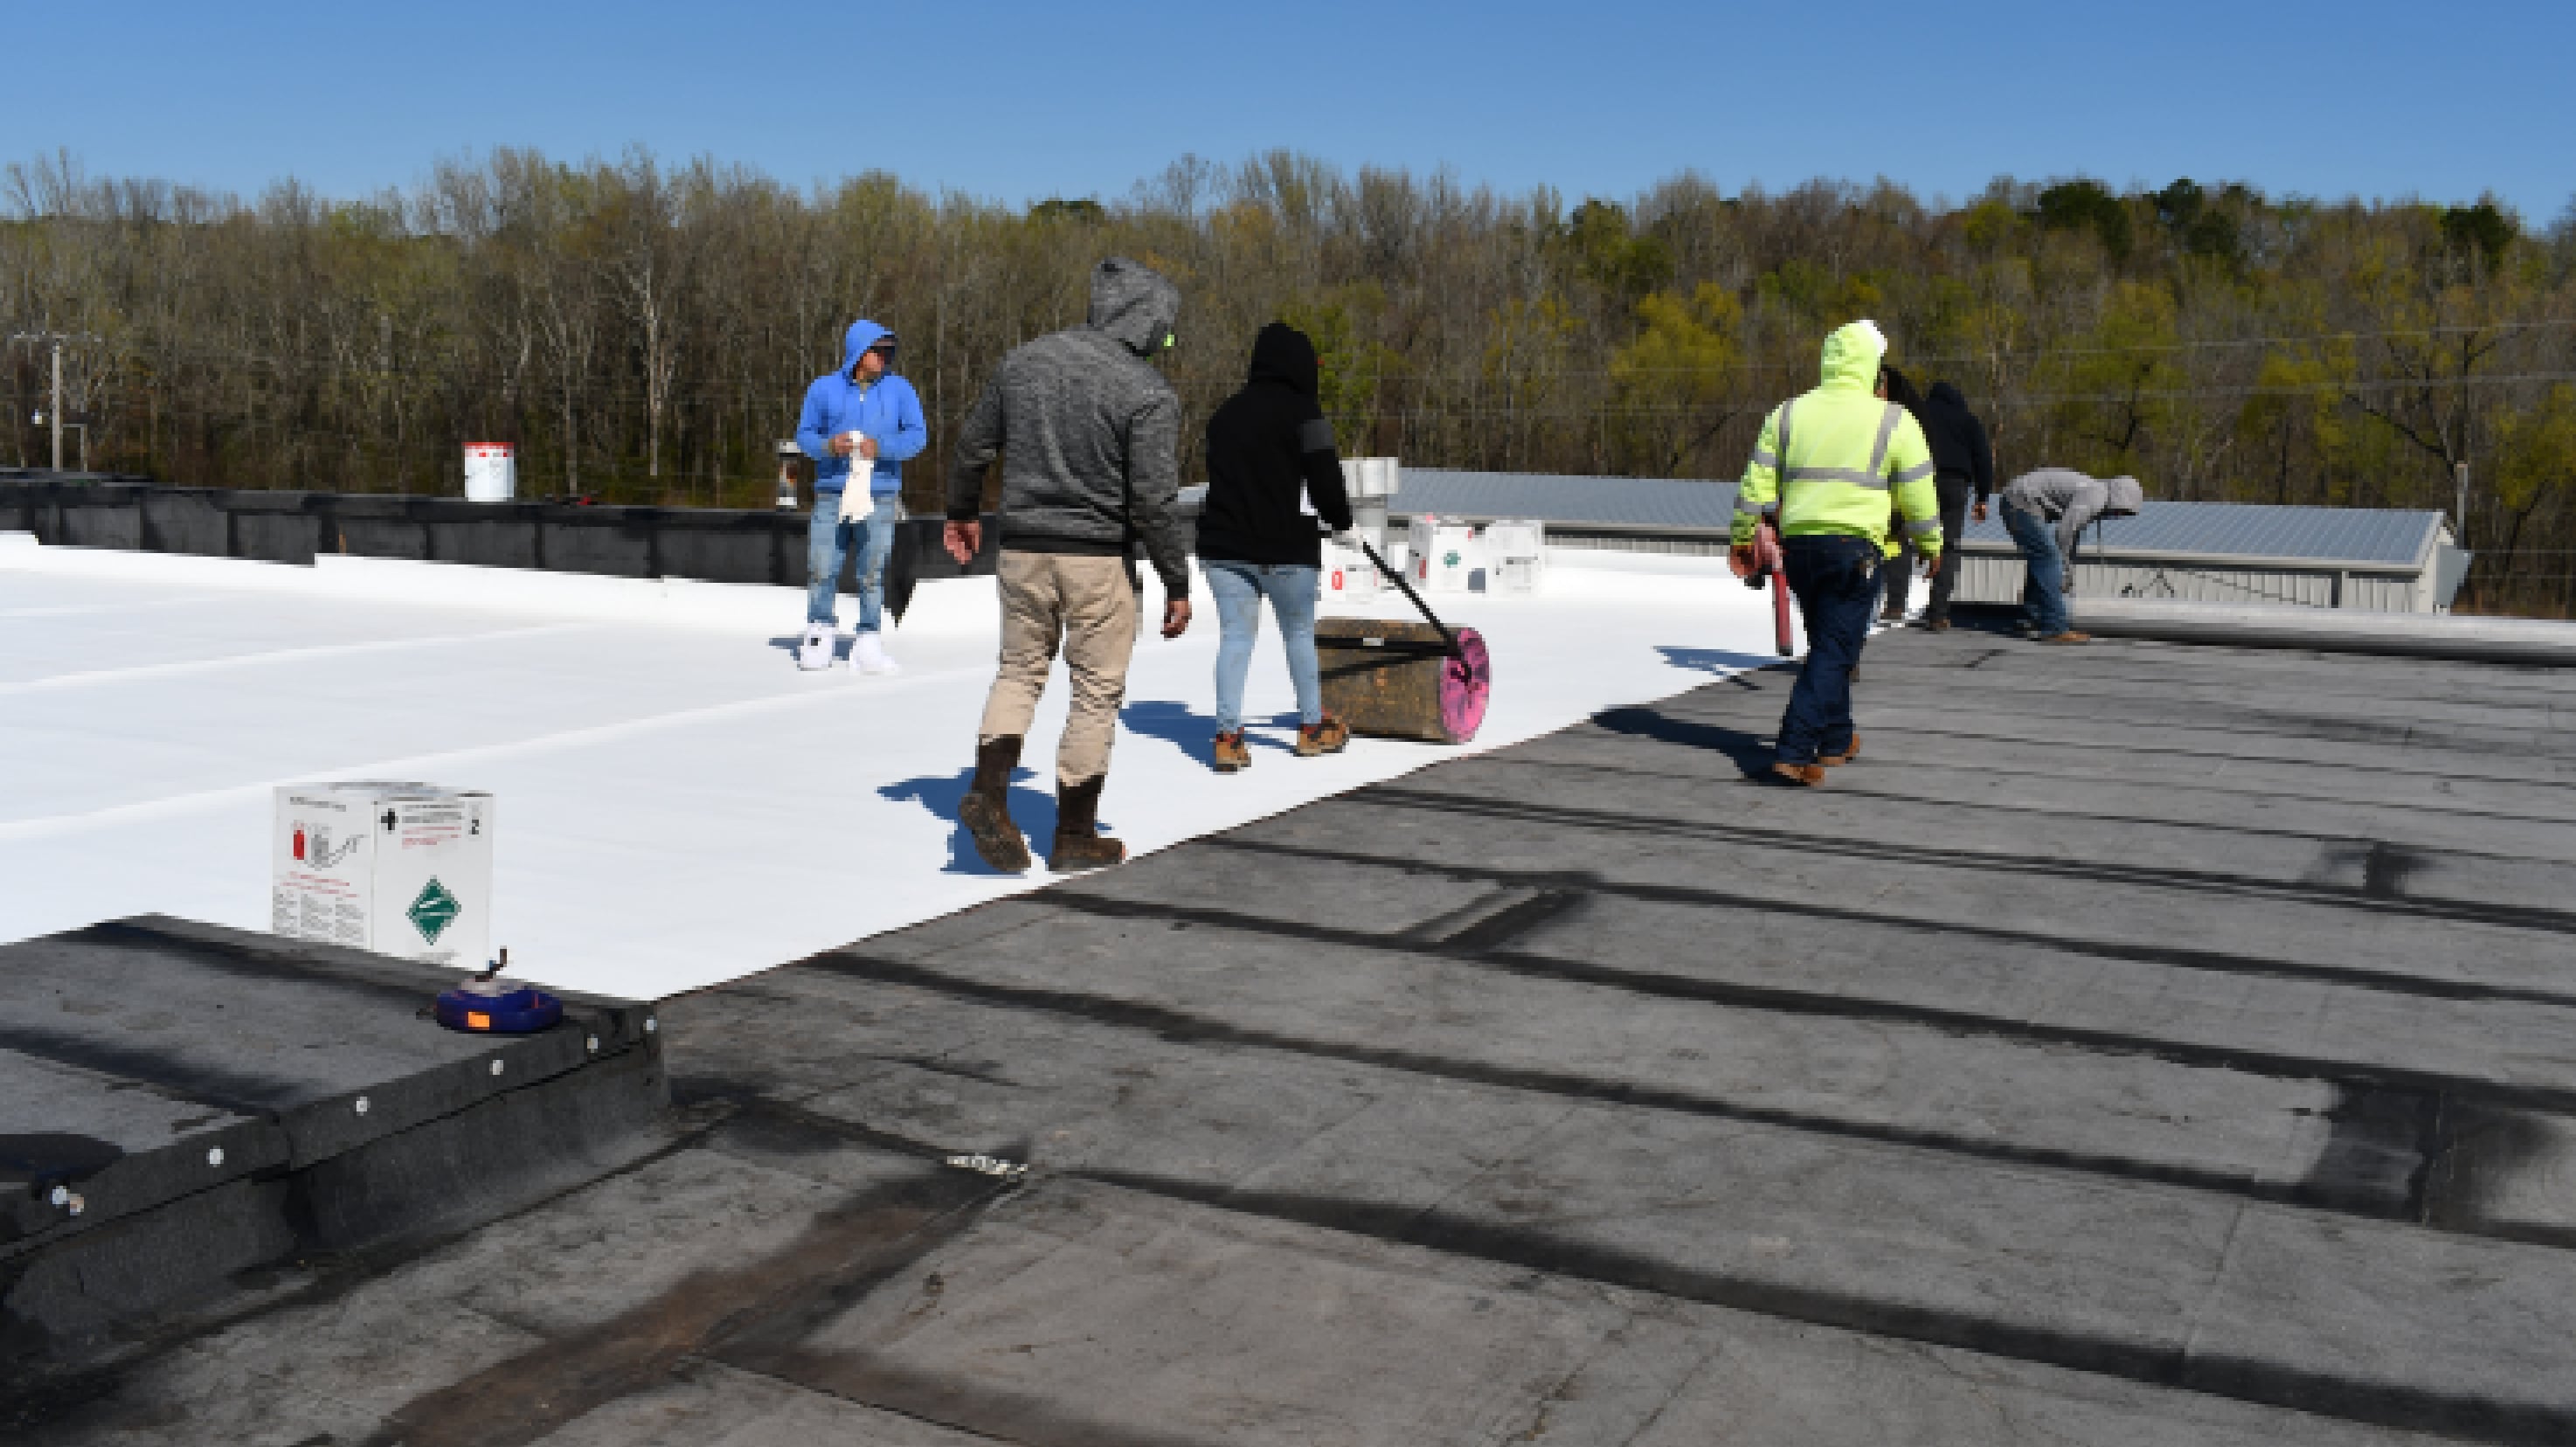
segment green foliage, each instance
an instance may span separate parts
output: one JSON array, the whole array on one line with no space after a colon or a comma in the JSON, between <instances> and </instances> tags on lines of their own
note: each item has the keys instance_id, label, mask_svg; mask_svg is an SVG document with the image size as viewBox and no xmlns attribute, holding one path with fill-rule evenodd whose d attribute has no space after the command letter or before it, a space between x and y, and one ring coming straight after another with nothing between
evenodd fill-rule
<instances>
[{"instance_id":1,"label":"green foliage","mask_svg":"<svg viewBox=\"0 0 2576 1447\"><path fill-rule=\"evenodd\" d=\"M1050 198L1031 205L1028 210L1029 220L1040 223L1063 222L1085 225L1099 225L1107 219L1107 213L1099 201L1088 198Z\"/></svg>"},{"instance_id":2,"label":"green foliage","mask_svg":"<svg viewBox=\"0 0 2576 1447\"><path fill-rule=\"evenodd\" d=\"M2576 603L2575 209L2537 234L2491 197L2456 206L2319 201L2186 178L2122 194L2094 180L1996 181L1958 209L1932 207L1887 182L1725 195L1700 176L1673 176L1629 201L1496 191L1385 169L1356 175L1283 151L1222 167L1188 157L1113 206L1080 197L1000 206L867 172L804 193L712 161L667 167L641 152L575 166L508 149L443 166L415 190L337 202L282 184L250 204L146 184L89 182L53 163L0 168L0 333L69 330L98 336L66 357L67 409L91 418L93 462L207 484L453 493L463 439L518 441L523 488L637 502L759 504L774 476L773 447L854 314L890 324L930 420L931 448L905 471L912 504L933 506L959 417L1010 347L1086 316L1088 269L1105 253L1145 258L1182 289L1181 347L1163 364L1194 420L1235 389L1258 326L1285 316L1318 342L1324 403L1344 447L1424 464L1715 478L1737 475L1764 411L1814 382L1823 332L1861 315L1879 320L1909 373L1957 381L1991 424L2005 474L2051 463L2136 473L2152 495L2448 508L2453 460L2472 460L2481 606ZM24 345L0 356L0 464L42 462L42 359Z\"/></svg>"},{"instance_id":3,"label":"green foliage","mask_svg":"<svg viewBox=\"0 0 2576 1447\"><path fill-rule=\"evenodd\" d=\"M2037 215L2041 225L2051 230L2091 232L2115 266L2125 265L2135 244L2128 204L2097 181L2080 178L2046 187L2037 197Z\"/></svg>"},{"instance_id":4,"label":"green foliage","mask_svg":"<svg viewBox=\"0 0 2576 1447\"><path fill-rule=\"evenodd\" d=\"M2496 490L2498 501L2511 513L2526 514L2548 501L2563 509L2576 500L2576 387L2561 383L2551 387L2535 408L2506 415L2500 429L2500 457Z\"/></svg>"},{"instance_id":5,"label":"green foliage","mask_svg":"<svg viewBox=\"0 0 2576 1447\"><path fill-rule=\"evenodd\" d=\"M1730 291L1705 281L1688 293L1657 293L1646 296L1635 307L1641 329L1636 337L1613 354L1610 370L1615 393L1631 419L1629 434L1649 450L1644 470L1657 474L1679 473L1711 429L1711 418L1725 416L1741 358L1742 305Z\"/></svg>"},{"instance_id":6,"label":"green foliage","mask_svg":"<svg viewBox=\"0 0 2576 1447\"><path fill-rule=\"evenodd\" d=\"M2453 253L2464 257L2474 254L2492 269L2503 260L2520 233L2516 220L2487 198L2467 207L2447 207L2440 212L2439 223L2444 244Z\"/></svg>"},{"instance_id":7,"label":"green foliage","mask_svg":"<svg viewBox=\"0 0 2576 1447\"><path fill-rule=\"evenodd\" d=\"M1401 358L1374 337L1388 305L1383 288L1369 282L1341 288L1326 298L1287 305L1280 318L1306 333L1317 349L1319 365L1319 401L1327 417L1334 421L1337 447L1346 455L1363 453L1386 377L1401 367Z\"/></svg>"},{"instance_id":8,"label":"green foliage","mask_svg":"<svg viewBox=\"0 0 2576 1447\"><path fill-rule=\"evenodd\" d=\"M2243 243L2238 220L2229 203L2241 204L2247 193L2243 186L2228 186L2220 199L2214 199L2200 185L2184 177L2151 196L2158 223L2184 255L2211 259L2233 269L2243 263Z\"/></svg>"},{"instance_id":9,"label":"green foliage","mask_svg":"<svg viewBox=\"0 0 2576 1447\"><path fill-rule=\"evenodd\" d=\"M1572 213L1562 242L1578 274L1613 296L1627 303L1670 282L1675 264L1665 243L1652 235L1634 236L1626 209L1607 201L1588 199Z\"/></svg>"}]
</instances>

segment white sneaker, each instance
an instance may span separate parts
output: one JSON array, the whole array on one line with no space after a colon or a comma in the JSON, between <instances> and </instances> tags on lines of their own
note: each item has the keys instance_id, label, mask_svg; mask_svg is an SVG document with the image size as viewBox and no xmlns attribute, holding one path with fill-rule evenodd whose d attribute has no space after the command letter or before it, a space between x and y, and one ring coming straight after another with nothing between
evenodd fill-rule
<instances>
[{"instance_id":1,"label":"white sneaker","mask_svg":"<svg viewBox=\"0 0 2576 1447\"><path fill-rule=\"evenodd\" d=\"M834 649L834 634L828 626L810 623L797 653L798 669L805 671L817 671L827 669L833 661Z\"/></svg>"},{"instance_id":2,"label":"white sneaker","mask_svg":"<svg viewBox=\"0 0 2576 1447\"><path fill-rule=\"evenodd\" d=\"M864 631L856 634L850 656L850 664L855 670L871 674L892 674L901 672L900 666L884 651L879 632Z\"/></svg>"}]
</instances>

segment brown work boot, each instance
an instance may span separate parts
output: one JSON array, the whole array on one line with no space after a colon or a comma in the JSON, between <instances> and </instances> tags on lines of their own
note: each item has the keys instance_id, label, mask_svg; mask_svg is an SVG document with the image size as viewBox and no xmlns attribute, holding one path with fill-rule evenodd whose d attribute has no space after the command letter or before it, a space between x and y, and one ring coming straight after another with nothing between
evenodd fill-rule
<instances>
[{"instance_id":1,"label":"brown work boot","mask_svg":"<svg viewBox=\"0 0 2576 1447\"><path fill-rule=\"evenodd\" d=\"M1026 871L1033 863L1023 835L1008 813L1008 786L1020 755L1022 739L1015 735L979 742L974 779L959 805L959 820L967 829L978 854L990 867L1009 872Z\"/></svg>"},{"instance_id":2,"label":"brown work boot","mask_svg":"<svg viewBox=\"0 0 2576 1447\"><path fill-rule=\"evenodd\" d=\"M2084 644L2092 641L2091 635L2071 629L2057 634L2040 637L2037 641L2046 644L2069 645Z\"/></svg>"},{"instance_id":3,"label":"brown work boot","mask_svg":"<svg viewBox=\"0 0 2576 1447\"><path fill-rule=\"evenodd\" d=\"M1351 736L1349 729L1341 720L1327 713L1317 725L1301 726L1294 752L1300 757L1312 757L1341 752L1346 748Z\"/></svg>"},{"instance_id":4,"label":"brown work boot","mask_svg":"<svg viewBox=\"0 0 2576 1447\"><path fill-rule=\"evenodd\" d=\"M1049 868L1060 874L1120 864L1125 856L1122 842L1098 835L1097 806L1106 777L1099 777L1077 784L1059 784L1058 816Z\"/></svg>"},{"instance_id":5,"label":"brown work boot","mask_svg":"<svg viewBox=\"0 0 2576 1447\"><path fill-rule=\"evenodd\" d=\"M1212 767L1217 773L1229 773L1248 768L1252 763L1242 730L1216 734L1212 749Z\"/></svg>"},{"instance_id":6,"label":"brown work boot","mask_svg":"<svg viewBox=\"0 0 2576 1447\"><path fill-rule=\"evenodd\" d=\"M1935 617L1926 620L1925 624L1926 630L1937 633L1950 631L1952 627L1951 621L1946 617Z\"/></svg>"},{"instance_id":7,"label":"brown work boot","mask_svg":"<svg viewBox=\"0 0 2576 1447\"><path fill-rule=\"evenodd\" d=\"M1846 750L1837 755L1821 755L1817 763L1828 768L1848 764L1860 755L1860 736L1855 732Z\"/></svg>"},{"instance_id":8,"label":"brown work boot","mask_svg":"<svg viewBox=\"0 0 2576 1447\"><path fill-rule=\"evenodd\" d=\"M1823 785L1826 777L1825 769L1819 764L1794 764L1778 760L1771 767L1772 776L1785 782L1811 787Z\"/></svg>"}]
</instances>

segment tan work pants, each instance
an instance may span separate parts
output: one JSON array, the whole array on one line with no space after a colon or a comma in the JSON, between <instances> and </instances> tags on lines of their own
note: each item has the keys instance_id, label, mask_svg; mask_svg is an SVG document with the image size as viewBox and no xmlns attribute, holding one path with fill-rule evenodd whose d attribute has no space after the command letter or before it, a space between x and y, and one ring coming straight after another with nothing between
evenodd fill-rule
<instances>
[{"instance_id":1,"label":"tan work pants","mask_svg":"<svg viewBox=\"0 0 2576 1447\"><path fill-rule=\"evenodd\" d=\"M999 667L981 723L979 740L1026 735L1060 645L1072 680L1071 708L1056 757L1060 788L1104 776L1107 769L1138 625L1139 603L1122 558L1006 551L998 566L1002 621Z\"/></svg>"}]
</instances>

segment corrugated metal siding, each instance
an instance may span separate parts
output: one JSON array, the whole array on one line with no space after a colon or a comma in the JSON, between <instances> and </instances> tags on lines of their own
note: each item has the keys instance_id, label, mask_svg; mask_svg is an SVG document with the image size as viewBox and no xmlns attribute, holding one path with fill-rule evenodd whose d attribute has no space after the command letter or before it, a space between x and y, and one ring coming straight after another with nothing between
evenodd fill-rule
<instances>
[{"instance_id":1,"label":"corrugated metal siding","mask_svg":"<svg viewBox=\"0 0 2576 1447\"><path fill-rule=\"evenodd\" d=\"M1477 518L1535 518L1551 524L1723 530L1729 526L1735 497L1735 484L1705 481L1457 471L1405 467L1389 510L1402 516L1430 513Z\"/></svg>"},{"instance_id":2,"label":"corrugated metal siding","mask_svg":"<svg viewBox=\"0 0 2576 1447\"><path fill-rule=\"evenodd\" d=\"M2149 501L2137 518L2110 519L2085 534L2077 579L2079 594L2226 602L2272 602L2386 612L2431 611L2435 601L2428 563L2443 523L2437 512ZM1730 482L1407 469L1389 511L1400 518L1428 512L1469 518L1530 517L1549 524L1550 541L1559 546L1692 555L1723 553L1722 532L1730 525L1736 486ZM1964 541L1959 599L1970 602L2017 601L2023 574L2020 558L1998 517L1970 525Z\"/></svg>"},{"instance_id":3,"label":"corrugated metal siding","mask_svg":"<svg viewBox=\"0 0 2576 1447\"><path fill-rule=\"evenodd\" d=\"M2421 575L2363 574L2331 569L2244 569L2123 562L2095 564L2079 564L2074 578L2078 597L2129 597L2229 603L2263 602L2374 612L2430 612L2432 602ZM1961 602L2017 603L2026 571L2020 557L1978 552L1964 554L1956 597Z\"/></svg>"},{"instance_id":4,"label":"corrugated metal siding","mask_svg":"<svg viewBox=\"0 0 2576 1447\"><path fill-rule=\"evenodd\" d=\"M2085 533L2084 547L2116 552L2306 560L2362 566L2412 566L2424 558L2443 521L2439 512L2192 502L2149 501L2136 518L2108 519ZM1481 472L1407 468L1390 510L1402 516L1431 512L1475 518L1530 517L1555 525L1723 530L1731 523L1735 486L1732 482ZM1966 543L2011 550L2012 544L1997 515L1967 528Z\"/></svg>"},{"instance_id":5,"label":"corrugated metal siding","mask_svg":"<svg viewBox=\"0 0 2576 1447\"><path fill-rule=\"evenodd\" d=\"M1724 556L1729 550L1727 542L1719 538L1673 537L1642 537L1624 534L1608 535L1550 528L1545 538L1550 547L1631 552L1660 555L1693 556Z\"/></svg>"},{"instance_id":6,"label":"corrugated metal siding","mask_svg":"<svg viewBox=\"0 0 2576 1447\"><path fill-rule=\"evenodd\" d=\"M2107 519L2085 532L2084 549L2099 545L2114 552L2221 555L2410 567L2424 557L2443 521L2439 512L2192 502L2148 502L2137 517ZM1971 522L1966 532L1967 542L2012 547L1997 507L1984 523Z\"/></svg>"}]
</instances>

